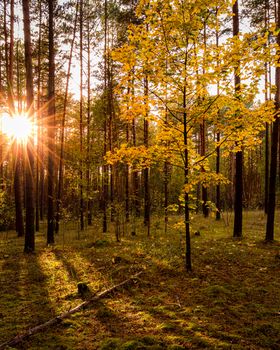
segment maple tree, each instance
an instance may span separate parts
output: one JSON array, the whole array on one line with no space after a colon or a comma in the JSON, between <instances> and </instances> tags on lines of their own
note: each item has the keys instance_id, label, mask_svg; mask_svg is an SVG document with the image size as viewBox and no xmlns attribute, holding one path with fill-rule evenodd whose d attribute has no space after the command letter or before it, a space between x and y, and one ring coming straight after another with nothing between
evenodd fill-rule
<instances>
[{"instance_id":1,"label":"maple tree","mask_svg":"<svg viewBox=\"0 0 280 350\"><path fill-rule=\"evenodd\" d=\"M184 171L183 200L185 208L185 222L187 246L186 267L191 271L190 248L190 211L193 206L195 184L200 184L205 188L214 183L227 181L221 173L215 173L211 169L209 160L217 146L223 146L225 156L230 152L240 152L243 147L254 147L258 141L259 132L264 129L264 122L272 119L271 105L263 104L250 109L250 104L257 91L257 83L263 62L260 58L263 49L262 44L266 37L262 35L257 39L251 34L230 38L218 46L211 42L211 32L217 30L221 24L216 19L231 15L230 2L216 1L209 6L208 2L191 3L187 1L180 2L140 1L137 11L138 15L142 20L141 24L130 26L128 42L112 54L122 65L119 88L121 111L122 117L129 121L136 116L156 123L158 132L154 144L149 147L130 147L124 144L108 156L109 161L125 160L132 164L137 160L139 165L146 168L161 161L167 160ZM197 152L194 136L197 126L206 123L220 133L219 145L213 141L206 152ZM245 83L238 82L239 92L237 97L233 92L234 88L230 77L235 66L240 65L237 76L244 76ZM211 96L210 87L219 81L219 94ZM148 79L148 94L142 94L141 87L146 76ZM132 99L130 94L132 75L135 95ZM202 40L208 27L209 44ZM165 119L166 109L169 116L168 123ZM147 104L151 113L146 117ZM220 65L216 64L218 56Z\"/></svg>"}]
</instances>

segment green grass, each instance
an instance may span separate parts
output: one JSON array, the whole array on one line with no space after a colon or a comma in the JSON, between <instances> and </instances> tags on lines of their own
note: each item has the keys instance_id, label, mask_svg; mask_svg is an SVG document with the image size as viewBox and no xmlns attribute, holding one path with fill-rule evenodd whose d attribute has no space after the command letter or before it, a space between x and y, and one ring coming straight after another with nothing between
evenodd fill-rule
<instances>
[{"instance_id":1,"label":"green grass","mask_svg":"<svg viewBox=\"0 0 280 350\"><path fill-rule=\"evenodd\" d=\"M169 224L168 233L164 235L164 223L157 217L151 227L151 238L147 236L140 221L136 223L136 236L130 236L131 227L123 227L124 234L119 243L115 242L114 226L108 234L102 234L96 226L78 234L73 225L66 226L56 240L56 246L46 247L44 233L36 234L36 253L29 255L23 253L23 240L16 237L14 232L0 233L0 343L5 341L83 302L77 290L78 283L82 281L88 285L91 296L127 278L140 270L145 270L138 281L65 320L61 324L31 337L17 347L21 349L159 349L280 349L280 275L279 242L268 244L263 243L265 218L261 212L247 212L244 216L244 238L238 241L232 238L232 215L224 214L224 219L217 223L213 218L205 219L198 215L194 219L191 232L200 231L200 237L192 234L193 272L188 274L184 268L184 237L182 229L176 224L178 217L172 217ZM279 238L279 225L276 225L276 239Z\"/></svg>"}]
</instances>

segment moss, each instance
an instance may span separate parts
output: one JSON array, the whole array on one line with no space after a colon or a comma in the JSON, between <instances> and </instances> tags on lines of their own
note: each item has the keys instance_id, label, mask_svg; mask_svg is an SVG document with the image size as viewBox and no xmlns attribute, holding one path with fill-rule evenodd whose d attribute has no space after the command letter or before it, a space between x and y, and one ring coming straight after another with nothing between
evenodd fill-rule
<instances>
[{"instance_id":1,"label":"moss","mask_svg":"<svg viewBox=\"0 0 280 350\"><path fill-rule=\"evenodd\" d=\"M99 349L102 350L112 350L119 349L119 347L121 344L121 340L118 338L110 338L112 339L107 339L103 341L100 345Z\"/></svg>"}]
</instances>

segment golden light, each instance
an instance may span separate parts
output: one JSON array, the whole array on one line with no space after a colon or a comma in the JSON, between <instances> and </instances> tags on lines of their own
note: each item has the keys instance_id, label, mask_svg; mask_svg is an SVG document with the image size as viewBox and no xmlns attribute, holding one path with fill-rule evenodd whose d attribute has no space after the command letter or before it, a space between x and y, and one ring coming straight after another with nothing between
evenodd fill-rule
<instances>
[{"instance_id":1,"label":"golden light","mask_svg":"<svg viewBox=\"0 0 280 350\"><path fill-rule=\"evenodd\" d=\"M29 117L25 114L24 113L22 114L18 114L11 116L8 114L3 114L2 117L2 132L11 138L21 142L26 142L29 136L31 136L33 127L32 126L32 122Z\"/></svg>"}]
</instances>

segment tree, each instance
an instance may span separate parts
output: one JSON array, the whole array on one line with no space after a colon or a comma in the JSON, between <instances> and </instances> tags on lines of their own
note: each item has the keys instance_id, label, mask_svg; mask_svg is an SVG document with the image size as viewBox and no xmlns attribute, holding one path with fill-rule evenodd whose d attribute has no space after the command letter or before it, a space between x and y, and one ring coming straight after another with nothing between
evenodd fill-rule
<instances>
[{"instance_id":1,"label":"tree","mask_svg":"<svg viewBox=\"0 0 280 350\"><path fill-rule=\"evenodd\" d=\"M266 229L265 241L274 241L274 231L275 211L276 189L277 158L278 145L279 131L279 119L280 97L280 67L279 63L280 61L279 57L280 51L280 0L277 1L278 6L277 23L277 50L276 54L277 60L277 64L275 70L275 81L276 85L275 102L275 113L276 111L275 119L272 126L271 149L270 158L271 156L270 163L269 190L268 195L267 218Z\"/></svg>"},{"instance_id":2,"label":"tree","mask_svg":"<svg viewBox=\"0 0 280 350\"><path fill-rule=\"evenodd\" d=\"M53 244L54 242L54 178L54 159L55 149L54 145L55 133L55 64L54 41L54 22L53 18L54 10L54 0L48 0L49 18L48 17L49 40L49 55L48 60L49 64L48 69L48 203L47 226L47 244Z\"/></svg>"},{"instance_id":3,"label":"tree","mask_svg":"<svg viewBox=\"0 0 280 350\"><path fill-rule=\"evenodd\" d=\"M242 237L242 223L243 201L243 177L242 173L243 167L243 154L241 149L236 152L235 173L235 190L234 213L234 228L233 237ZM238 0L236 0L233 6L233 37L239 37L239 17ZM241 80L240 79L240 64L238 60L234 68L234 83L236 98L239 99L240 97Z\"/></svg>"},{"instance_id":4,"label":"tree","mask_svg":"<svg viewBox=\"0 0 280 350\"><path fill-rule=\"evenodd\" d=\"M34 220L35 216L34 199L34 156L33 152L34 148L34 142L32 136L27 140L26 151L26 158L27 162L25 167L26 199L26 223L25 244L24 251L27 253L35 251L35 233ZM23 10L24 34L25 61L26 81L26 92L27 112L30 118L34 119L34 110L33 101L34 103L32 60L31 44L30 23L30 17L29 0L22 0Z\"/></svg>"}]
</instances>

